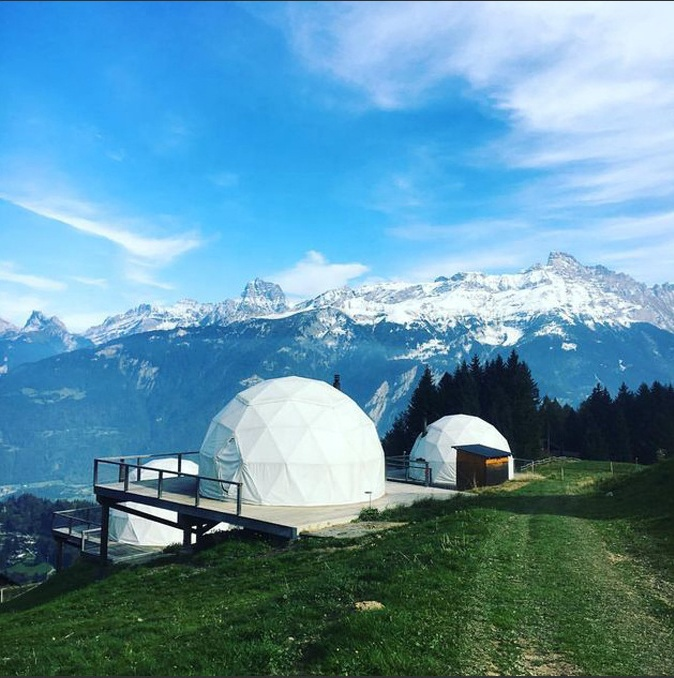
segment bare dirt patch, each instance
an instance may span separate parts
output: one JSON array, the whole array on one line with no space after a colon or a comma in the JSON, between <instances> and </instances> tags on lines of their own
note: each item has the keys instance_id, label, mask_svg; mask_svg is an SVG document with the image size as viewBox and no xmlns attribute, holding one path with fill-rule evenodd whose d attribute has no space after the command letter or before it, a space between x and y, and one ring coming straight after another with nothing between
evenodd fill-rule
<instances>
[{"instance_id":1,"label":"bare dirt patch","mask_svg":"<svg viewBox=\"0 0 674 678\"><path fill-rule=\"evenodd\" d=\"M358 601L354 604L357 611L365 611L380 610L386 608L381 602L373 600L367 600L365 601Z\"/></svg>"},{"instance_id":2,"label":"bare dirt patch","mask_svg":"<svg viewBox=\"0 0 674 678\"><path fill-rule=\"evenodd\" d=\"M577 667L564 660L561 655L551 652L546 652L540 653L531 647L526 639L521 639L519 644L523 648L521 659L525 671L524 675L543 676L569 676L582 675Z\"/></svg>"},{"instance_id":3,"label":"bare dirt patch","mask_svg":"<svg viewBox=\"0 0 674 678\"><path fill-rule=\"evenodd\" d=\"M330 526L317 530L301 533L306 536L319 537L348 538L353 538L389 529L406 525L408 523L402 522L370 521L362 521Z\"/></svg>"},{"instance_id":4,"label":"bare dirt patch","mask_svg":"<svg viewBox=\"0 0 674 678\"><path fill-rule=\"evenodd\" d=\"M545 479L545 476L532 472L525 473L517 473L514 478L496 486L492 486L477 488L473 491L480 493L501 492L505 491L508 492L517 490L531 482L538 480Z\"/></svg>"}]
</instances>

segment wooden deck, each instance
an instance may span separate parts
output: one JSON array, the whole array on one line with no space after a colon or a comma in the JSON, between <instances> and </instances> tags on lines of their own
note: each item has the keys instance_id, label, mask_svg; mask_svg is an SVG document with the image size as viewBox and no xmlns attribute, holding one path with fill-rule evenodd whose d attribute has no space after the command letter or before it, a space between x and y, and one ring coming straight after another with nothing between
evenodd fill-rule
<instances>
[{"instance_id":1,"label":"wooden deck","mask_svg":"<svg viewBox=\"0 0 674 678\"><path fill-rule=\"evenodd\" d=\"M129 482L126 488L122 481L95 485L94 490L98 501L112 506L129 501L174 511L184 520L205 521L215 524L223 522L244 528L294 540L303 533L334 525L350 522L358 517L362 509L370 507L381 510L392 507L411 504L422 498L446 499L458 495L455 490L387 481L385 495L370 502L366 497L362 503L333 506L292 507L251 505L243 503L237 516L236 502L196 497L196 478L183 476L165 479L163 483L161 497L158 497L157 480Z\"/></svg>"}]
</instances>

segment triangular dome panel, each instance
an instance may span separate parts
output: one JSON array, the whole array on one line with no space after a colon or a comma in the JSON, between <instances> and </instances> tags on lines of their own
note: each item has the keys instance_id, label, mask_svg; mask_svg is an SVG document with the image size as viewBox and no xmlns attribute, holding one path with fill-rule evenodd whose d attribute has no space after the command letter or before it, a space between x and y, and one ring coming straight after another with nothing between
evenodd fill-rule
<instances>
[{"instance_id":1,"label":"triangular dome panel","mask_svg":"<svg viewBox=\"0 0 674 678\"><path fill-rule=\"evenodd\" d=\"M325 382L293 376L263 381L240 393L214 417L201 446L205 468L212 459L217 466L217 454L214 450L226 437L213 425L216 421L234 433L241 456L241 477L244 484L243 500L253 503L292 506L360 503L367 500L361 487L368 486L373 499L382 496L385 490L384 455L374 423L347 395ZM214 498L225 498L217 484L204 481L201 486L203 495Z\"/></svg>"}]
</instances>

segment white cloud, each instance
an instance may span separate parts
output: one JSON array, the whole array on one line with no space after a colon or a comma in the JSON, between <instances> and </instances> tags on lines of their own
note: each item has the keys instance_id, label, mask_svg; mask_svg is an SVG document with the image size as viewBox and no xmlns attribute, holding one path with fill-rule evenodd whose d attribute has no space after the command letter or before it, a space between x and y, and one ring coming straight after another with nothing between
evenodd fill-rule
<instances>
[{"instance_id":1,"label":"white cloud","mask_svg":"<svg viewBox=\"0 0 674 678\"><path fill-rule=\"evenodd\" d=\"M0 198L43 217L57 221L81 232L105 239L121 247L133 256L157 265L165 265L170 263L176 258L200 246L203 242L194 234L186 234L156 238L139 235L115 220L99 215L99 208L90 203L62 198L31 198L15 197L2 194Z\"/></svg>"},{"instance_id":2,"label":"white cloud","mask_svg":"<svg viewBox=\"0 0 674 678\"><path fill-rule=\"evenodd\" d=\"M418 262L407 270L402 272L400 279L406 281L426 282L441 276L449 277L457 273L463 272L501 273L505 271L517 271L521 269L521 253L512 248L505 249L501 248L477 249L460 252L454 252L447 254L436 254L423 261Z\"/></svg>"},{"instance_id":3,"label":"white cloud","mask_svg":"<svg viewBox=\"0 0 674 678\"><path fill-rule=\"evenodd\" d=\"M296 51L307 66L361 92L371 106L389 110L419 107L448 88L491 105L492 112L509 123L511 134L496 145L484 159L492 165L496 159L513 167L528 167L556 172L557 187L582 196L584 203L600 205L674 193L674 137L670 129L674 101L674 40L670 39L674 18L674 2L389 2L291 3L285 29Z\"/></svg>"},{"instance_id":4,"label":"white cloud","mask_svg":"<svg viewBox=\"0 0 674 678\"><path fill-rule=\"evenodd\" d=\"M79 276L71 276L72 280L73 280L83 285L96 287L104 289L108 287L108 281L103 278L91 278Z\"/></svg>"},{"instance_id":5,"label":"white cloud","mask_svg":"<svg viewBox=\"0 0 674 678\"><path fill-rule=\"evenodd\" d=\"M66 289L66 284L60 281L35 275L16 272L15 267L11 262L0 262L0 281L13 283L36 290L47 291L60 291Z\"/></svg>"},{"instance_id":6,"label":"white cloud","mask_svg":"<svg viewBox=\"0 0 674 678\"><path fill-rule=\"evenodd\" d=\"M572 225L548 224L543 228L536 223L522 220L478 220L446 225L416 224L389 229L389 233L395 237L426 246L409 267L399 270L402 280L427 281L440 275L449 276L457 272L480 271L492 273L513 272L547 260L548 254L553 251L565 251L587 265L602 264L616 271L626 273L638 281L650 285L671 280L671 272L674 268L674 211L665 211L642 216L622 217L588 217Z\"/></svg>"},{"instance_id":7,"label":"white cloud","mask_svg":"<svg viewBox=\"0 0 674 678\"><path fill-rule=\"evenodd\" d=\"M144 262L132 260L128 262L126 269L126 279L130 282L145 286L166 290L170 290L175 289L173 285L156 280L152 274L153 269Z\"/></svg>"},{"instance_id":8,"label":"white cloud","mask_svg":"<svg viewBox=\"0 0 674 678\"><path fill-rule=\"evenodd\" d=\"M369 268L363 264L355 263L336 264L328 262L324 255L319 252L313 250L306 253L305 257L294 265L293 267L271 275L267 277L275 281L288 295L305 298L315 296L327 290L341 287L347 284L352 280L358 278L368 272Z\"/></svg>"}]
</instances>

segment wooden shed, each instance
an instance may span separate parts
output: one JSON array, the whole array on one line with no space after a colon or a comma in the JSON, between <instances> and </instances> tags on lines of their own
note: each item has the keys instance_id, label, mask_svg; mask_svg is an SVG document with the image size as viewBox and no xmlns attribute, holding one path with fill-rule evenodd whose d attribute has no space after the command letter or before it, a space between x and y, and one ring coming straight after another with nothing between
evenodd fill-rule
<instances>
[{"instance_id":1,"label":"wooden shed","mask_svg":"<svg viewBox=\"0 0 674 678\"><path fill-rule=\"evenodd\" d=\"M508 480L509 474L508 468L510 453L502 450L478 444L455 446L457 455L456 464L457 490L468 490L476 487L498 485Z\"/></svg>"}]
</instances>

